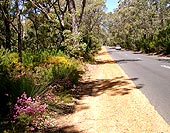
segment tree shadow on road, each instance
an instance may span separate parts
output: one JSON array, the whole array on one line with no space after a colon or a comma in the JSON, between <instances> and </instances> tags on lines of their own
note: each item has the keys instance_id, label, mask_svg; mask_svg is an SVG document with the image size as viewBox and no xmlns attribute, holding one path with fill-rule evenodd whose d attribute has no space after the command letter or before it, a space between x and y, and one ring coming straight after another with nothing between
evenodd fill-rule
<instances>
[{"instance_id":1,"label":"tree shadow on road","mask_svg":"<svg viewBox=\"0 0 170 133\"><path fill-rule=\"evenodd\" d=\"M115 62L121 64L121 63L125 63L132 62L141 61L141 59L122 59L120 60L115 60Z\"/></svg>"},{"instance_id":2,"label":"tree shadow on road","mask_svg":"<svg viewBox=\"0 0 170 133\"><path fill-rule=\"evenodd\" d=\"M167 63L170 63L170 59L165 59L167 58L163 59L158 59L158 61L165 63L163 62Z\"/></svg>"}]
</instances>

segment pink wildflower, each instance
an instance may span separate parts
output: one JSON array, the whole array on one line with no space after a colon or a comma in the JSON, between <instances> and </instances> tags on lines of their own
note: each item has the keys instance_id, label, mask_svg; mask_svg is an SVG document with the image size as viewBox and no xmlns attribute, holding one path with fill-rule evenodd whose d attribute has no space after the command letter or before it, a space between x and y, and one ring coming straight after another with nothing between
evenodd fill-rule
<instances>
[{"instance_id":1,"label":"pink wildflower","mask_svg":"<svg viewBox=\"0 0 170 133\"><path fill-rule=\"evenodd\" d=\"M44 119L43 115L46 113L46 109L48 105L46 104L42 104L41 101L40 97L38 96L34 99L33 99L30 97L27 98L27 97L26 93L23 93L20 98L19 96L17 99L17 102L14 107L15 113L14 115L13 113L13 117L15 121L16 119L20 120L20 117L17 117L24 114L25 115L29 118L27 120L26 118L25 125L29 126L30 124L29 130L30 129L31 131L36 129L33 127L37 127L36 128L40 127L40 121L42 122ZM21 124L23 124L22 122Z\"/></svg>"}]
</instances>

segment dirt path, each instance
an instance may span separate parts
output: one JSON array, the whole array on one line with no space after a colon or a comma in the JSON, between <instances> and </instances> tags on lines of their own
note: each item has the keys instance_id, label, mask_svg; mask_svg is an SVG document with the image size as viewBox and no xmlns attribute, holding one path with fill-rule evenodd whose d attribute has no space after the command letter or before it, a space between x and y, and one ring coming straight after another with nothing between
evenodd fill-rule
<instances>
[{"instance_id":1,"label":"dirt path","mask_svg":"<svg viewBox=\"0 0 170 133\"><path fill-rule=\"evenodd\" d=\"M108 54L104 48L100 52L96 59L97 65L87 65L88 73L85 74L83 81L86 87L84 92L82 92L82 97L77 103L76 112L65 119L68 125L64 127L62 131L72 133L70 132L77 133L75 132L88 133L170 133L169 126L154 109L154 108L149 102L146 97L142 94L140 90L136 89L132 81L111 58Z\"/></svg>"}]
</instances>

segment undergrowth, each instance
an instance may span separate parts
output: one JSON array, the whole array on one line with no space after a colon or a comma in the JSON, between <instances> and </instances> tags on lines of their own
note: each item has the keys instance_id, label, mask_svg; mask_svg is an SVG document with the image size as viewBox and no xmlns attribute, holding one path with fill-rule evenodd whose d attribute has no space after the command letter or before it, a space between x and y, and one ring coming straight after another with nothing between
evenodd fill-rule
<instances>
[{"instance_id":1,"label":"undergrowth","mask_svg":"<svg viewBox=\"0 0 170 133\"><path fill-rule=\"evenodd\" d=\"M32 105L44 107L42 111L47 113L50 106L51 105L58 104L60 101L69 102L71 101L71 94L74 94L76 91L76 85L78 84L78 80L80 76L79 65L80 67L80 62L74 58L70 58L61 52L56 53L55 51L38 51L34 53L23 52L23 63L18 62L18 57L17 53L13 53L1 47L0 52L0 109L1 107L0 114L0 127L3 127L0 131L9 132L14 132L18 131L18 128L22 126L22 129L26 131L35 130L39 128L37 124L30 124L37 121L43 118L47 115L39 110L39 114L37 111ZM31 114L37 115L37 117L33 117ZM17 113L18 109L21 112ZM20 102L24 102L24 104ZM47 105L49 105L47 109ZM39 115L42 114L42 116Z\"/></svg>"}]
</instances>

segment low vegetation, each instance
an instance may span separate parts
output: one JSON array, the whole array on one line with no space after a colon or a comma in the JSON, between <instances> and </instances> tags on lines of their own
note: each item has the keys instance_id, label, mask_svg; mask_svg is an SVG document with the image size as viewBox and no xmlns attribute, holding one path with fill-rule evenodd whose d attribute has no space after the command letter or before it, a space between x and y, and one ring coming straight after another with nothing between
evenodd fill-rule
<instances>
[{"instance_id":1,"label":"low vegetation","mask_svg":"<svg viewBox=\"0 0 170 133\"><path fill-rule=\"evenodd\" d=\"M80 62L73 58L69 58L61 52L57 53L56 55L52 54L54 52L48 52L46 51L38 53L23 53L23 63L18 62L17 53L12 53L5 49L1 47L0 66L0 83L1 81L0 88L1 88L0 95L0 109L1 127L10 126L6 129L17 132L19 129L26 130L34 130L38 129L42 126L48 111L49 106L48 105L54 100L58 97L64 97L61 95L68 95L73 94L76 90L75 86L79 83L78 82L80 71Z\"/></svg>"}]
</instances>

